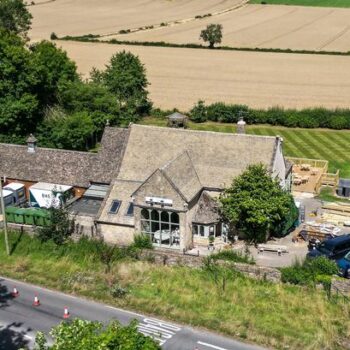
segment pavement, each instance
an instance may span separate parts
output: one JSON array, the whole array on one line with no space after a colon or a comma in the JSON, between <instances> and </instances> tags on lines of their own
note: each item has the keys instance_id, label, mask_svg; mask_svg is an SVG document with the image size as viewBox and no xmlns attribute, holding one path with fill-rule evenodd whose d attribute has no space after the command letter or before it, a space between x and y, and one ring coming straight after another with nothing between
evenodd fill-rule
<instances>
[{"instance_id":1,"label":"pavement","mask_svg":"<svg viewBox=\"0 0 350 350\"><path fill-rule=\"evenodd\" d=\"M23 347L33 348L36 331L42 331L47 335L52 327L63 321L64 308L68 307L70 318L66 322L76 317L89 320L97 320L105 323L115 319L119 320L122 324L126 324L135 319L139 322L139 331L158 340L164 350L263 350L263 348L253 345L246 344L211 332L196 329L125 310L79 298L11 279L0 277L0 350L17 350ZM40 302L40 306L33 305L35 294ZM14 298L12 292L15 286L20 294Z\"/></svg>"}]
</instances>

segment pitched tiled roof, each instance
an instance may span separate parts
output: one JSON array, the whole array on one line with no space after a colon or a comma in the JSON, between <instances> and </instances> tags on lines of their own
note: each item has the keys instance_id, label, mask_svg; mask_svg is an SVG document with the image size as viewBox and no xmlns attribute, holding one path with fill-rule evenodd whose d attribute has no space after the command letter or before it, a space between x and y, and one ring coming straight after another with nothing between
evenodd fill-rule
<instances>
[{"instance_id":1,"label":"pitched tiled roof","mask_svg":"<svg viewBox=\"0 0 350 350\"><path fill-rule=\"evenodd\" d=\"M166 164L162 169L164 173L174 186L183 196L188 203L196 195L200 192L203 186L201 184L191 159L187 151L185 151L173 160Z\"/></svg>"},{"instance_id":2,"label":"pitched tiled roof","mask_svg":"<svg viewBox=\"0 0 350 350\"><path fill-rule=\"evenodd\" d=\"M130 132L118 178L126 180L143 181L156 169L160 168L186 151L192 161L194 168L203 187L221 189L232 183L232 178L239 175L248 165L256 163L264 163L269 169L273 163L274 152L276 141L276 137L211 132L138 125L133 124L130 128Z\"/></svg>"},{"instance_id":3,"label":"pitched tiled roof","mask_svg":"<svg viewBox=\"0 0 350 350\"><path fill-rule=\"evenodd\" d=\"M97 153L81 152L37 147L33 153L27 151L27 146L7 144L0 144L0 173L6 177L24 181L60 183L58 184L71 185L81 187L88 187L90 182L110 183L114 173L119 167L124 149L128 133L128 129L110 128L106 128L101 143L101 150Z\"/></svg>"}]
</instances>

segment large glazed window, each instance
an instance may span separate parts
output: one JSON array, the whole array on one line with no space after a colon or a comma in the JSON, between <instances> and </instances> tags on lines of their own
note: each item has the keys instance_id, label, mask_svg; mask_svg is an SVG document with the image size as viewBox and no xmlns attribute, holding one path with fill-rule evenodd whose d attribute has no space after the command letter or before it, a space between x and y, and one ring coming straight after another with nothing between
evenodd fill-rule
<instances>
[{"instance_id":1,"label":"large glazed window","mask_svg":"<svg viewBox=\"0 0 350 350\"><path fill-rule=\"evenodd\" d=\"M161 210L153 209L145 209L145 208L141 210L141 229L142 233L147 234L155 245L171 247L179 247L180 243L180 229L179 224L180 222L178 213Z\"/></svg>"}]
</instances>

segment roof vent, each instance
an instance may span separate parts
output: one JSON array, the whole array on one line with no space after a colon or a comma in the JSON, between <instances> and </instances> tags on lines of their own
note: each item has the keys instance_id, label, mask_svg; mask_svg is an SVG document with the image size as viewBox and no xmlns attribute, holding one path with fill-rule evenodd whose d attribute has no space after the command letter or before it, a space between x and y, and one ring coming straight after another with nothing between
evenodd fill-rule
<instances>
[{"instance_id":1,"label":"roof vent","mask_svg":"<svg viewBox=\"0 0 350 350\"><path fill-rule=\"evenodd\" d=\"M31 135L28 137L26 142L27 142L28 149L26 150L30 153L35 153L37 140L34 136L33 134L29 134Z\"/></svg>"},{"instance_id":2,"label":"roof vent","mask_svg":"<svg viewBox=\"0 0 350 350\"><path fill-rule=\"evenodd\" d=\"M245 130L246 123L243 118L243 116L240 116L238 121L237 124L237 134L244 134L246 133Z\"/></svg>"}]
</instances>

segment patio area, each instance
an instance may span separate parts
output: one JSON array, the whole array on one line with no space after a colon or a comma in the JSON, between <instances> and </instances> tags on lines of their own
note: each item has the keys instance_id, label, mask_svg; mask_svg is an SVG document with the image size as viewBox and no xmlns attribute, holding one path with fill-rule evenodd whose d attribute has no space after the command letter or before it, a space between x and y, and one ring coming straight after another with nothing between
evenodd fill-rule
<instances>
[{"instance_id":1,"label":"patio area","mask_svg":"<svg viewBox=\"0 0 350 350\"><path fill-rule=\"evenodd\" d=\"M293 180L292 187L293 191L315 193L317 193L324 171L324 169L313 166L308 163L304 163L300 164L293 164L293 177L292 182Z\"/></svg>"}]
</instances>

